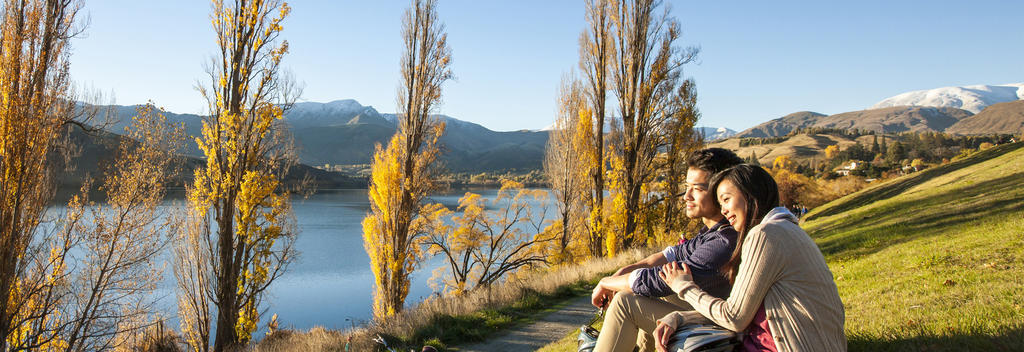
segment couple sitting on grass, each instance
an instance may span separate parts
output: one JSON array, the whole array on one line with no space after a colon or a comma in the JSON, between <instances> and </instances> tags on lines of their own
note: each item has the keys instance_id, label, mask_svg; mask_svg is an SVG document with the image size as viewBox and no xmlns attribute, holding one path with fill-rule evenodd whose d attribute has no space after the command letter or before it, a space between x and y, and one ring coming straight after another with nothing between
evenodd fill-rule
<instances>
[{"instance_id":1,"label":"couple sitting on grass","mask_svg":"<svg viewBox=\"0 0 1024 352\"><path fill-rule=\"evenodd\" d=\"M687 159L685 200L687 217L701 220L705 227L694 237L620 269L612 276L603 278L593 290L592 303L599 308L610 302L595 351L633 351L638 344L641 351L666 350L669 339L677 328L690 324L714 324L742 334L742 351L845 351L844 309L831 273L819 249L810 237L798 226L796 217L779 204L778 187L770 175L760 167L742 164L742 160L730 151L718 148L699 150Z\"/></svg>"}]
</instances>

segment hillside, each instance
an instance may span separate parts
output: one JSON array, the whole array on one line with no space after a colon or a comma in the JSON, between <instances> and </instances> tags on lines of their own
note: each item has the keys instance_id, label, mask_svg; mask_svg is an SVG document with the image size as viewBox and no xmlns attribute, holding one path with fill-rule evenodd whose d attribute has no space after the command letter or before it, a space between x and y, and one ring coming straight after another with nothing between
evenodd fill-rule
<instances>
[{"instance_id":1,"label":"hillside","mask_svg":"<svg viewBox=\"0 0 1024 352\"><path fill-rule=\"evenodd\" d=\"M283 120L291 132L298 150L299 161L304 164L321 166L325 164L340 165L368 164L376 143L385 144L397 128L396 115L377 112L373 107L360 105L357 101L349 99L323 103L307 102L297 103L285 116ZM450 171L476 173L481 172L515 170L536 170L542 168L543 150L548 138L548 131L515 131L505 132L493 131L477 124L442 115L436 116L447 124L445 133L440 142L444 152L440 158ZM180 114L164 112L169 122L184 124L186 132L190 137L199 137L202 125L201 117L193 114ZM107 131L120 134L135 112L136 106L111 106L115 123L108 127ZM200 157L201 153L195 143L188 142L183 154L193 157Z\"/></svg>"},{"instance_id":2,"label":"hillside","mask_svg":"<svg viewBox=\"0 0 1024 352\"><path fill-rule=\"evenodd\" d=\"M862 144L870 145L871 141L870 136L863 136L856 140L846 137L823 134L809 134L801 133L790 137L780 143L744 146L740 148L740 138L733 138L708 144L708 147L716 147L728 149L733 151L742 158L748 158L752 153L756 153L759 162L763 165L770 165L775 158L786 154L795 161L803 163L813 160L824 160L824 148L833 145L837 145L844 149L858 142Z\"/></svg>"},{"instance_id":3,"label":"hillside","mask_svg":"<svg viewBox=\"0 0 1024 352\"><path fill-rule=\"evenodd\" d=\"M783 136L790 133L794 130L812 126L820 118L828 115L807 111L797 112L778 118L769 121L743 131L736 135L736 137L766 137Z\"/></svg>"},{"instance_id":4,"label":"hillside","mask_svg":"<svg viewBox=\"0 0 1024 352\"><path fill-rule=\"evenodd\" d=\"M957 122L972 115L969 111L954 108L942 107L921 107L899 106L850 112L832 115L818 119L813 127L869 130L884 133L915 132L940 132L951 126Z\"/></svg>"},{"instance_id":5,"label":"hillside","mask_svg":"<svg viewBox=\"0 0 1024 352\"><path fill-rule=\"evenodd\" d=\"M95 179L101 177L116 155L117 148L123 136L104 131L86 133L78 128L73 128L69 136L70 141L80 149L80 153L70 161L74 167L68 171L61 170L57 174L57 181L59 188L66 190L77 190L87 176ZM321 170L302 164L297 164L290 169L284 180L285 185L299 185L307 177L314 187L321 189L330 188L366 188L366 180L345 175L340 173ZM174 175L169 185L173 187L181 187L192 182L195 169L202 165L202 160L195 157L182 155L177 157L175 162L182 167L179 174Z\"/></svg>"},{"instance_id":6,"label":"hillside","mask_svg":"<svg viewBox=\"0 0 1024 352\"><path fill-rule=\"evenodd\" d=\"M1024 100L1008 102L995 104L988 107L976 115L961 120L947 129L946 132L960 134L1024 134Z\"/></svg>"},{"instance_id":7,"label":"hillside","mask_svg":"<svg viewBox=\"0 0 1024 352\"><path fill-rule=\"evenodd\" d=\"M830 264L846 309L846 326L851 351L906 350L1006 350L1024 346L1024 239L1020 234L1024 232L1024 143L1018 142L983 151L961 160L879 184L817 208L807 215L803 226L815 239Z\"/></svg>"},{"instance_id":8,"label":"hillside","mask_svg":"<svg viewBox=\"0 0 1024 352\"><path fill-rule=\"evenodd\" d=\"M796 130L812 127L818 128L874 131L880 133L921 132L941 132L960 121L972 116L971 112L955 108L941 107L898 106L848 112L831 115L825 115L817 113L804 111L791 114L755 126L740 133L736 137L773 137L784 136Z\"/></svg>"}]
</instances>

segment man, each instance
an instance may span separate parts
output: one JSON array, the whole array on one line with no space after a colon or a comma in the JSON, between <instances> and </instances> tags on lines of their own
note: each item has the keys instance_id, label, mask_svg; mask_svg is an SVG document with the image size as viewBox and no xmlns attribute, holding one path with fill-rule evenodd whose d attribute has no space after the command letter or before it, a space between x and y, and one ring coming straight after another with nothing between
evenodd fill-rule
<instances>
[{"instance_id":1,"label":"man","mask_svg":"<svg viewBox=\"0 0 1024 352\"><path fill-rule=\"evenodd\" d=\"M734 152L720 148L708 148L696 152L688 157L684 199L686 204L685 215L692 219L700 219L704 226L693 239L687 240L617 270L614 275L602 278L592 293L592 305L602 308L611 301L595 351L616 350L632 350L634 345L639 343L642 351L654 351L652 333L657 324L657 320L669 313L680 310L693 310L689 305L677 297L669 286L658 277L659 268L670 261L685 263L691 270L695 281L699 287L717 297L726 298L731 288L727 278L719 269L728 261L734 250L737 233L722 216L717 202L712 196L708 184L714 174L743 162ZM639 330L644 330L638 337Z\"/></svg>"}]
</instances>

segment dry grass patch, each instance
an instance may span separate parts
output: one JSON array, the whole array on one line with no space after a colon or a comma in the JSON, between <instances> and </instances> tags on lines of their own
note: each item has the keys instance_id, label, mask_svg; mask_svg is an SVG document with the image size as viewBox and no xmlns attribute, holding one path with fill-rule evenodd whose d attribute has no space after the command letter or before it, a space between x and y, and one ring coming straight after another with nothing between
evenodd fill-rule
<instances>
[{"instance_id":1,"label":"dry grass patch","mask_svg":"<svg viewBox=\"0 0 1024 352\"><path fill-rule=\"evenodd\" d=\"M378 334L384 337L390 346L405 349L413 348L417 350L426 343L443 349L448 345L483 340L489 333L531 320L533 315L565 299L589 292L592 282L624 265L637 261L652 250L646 249L635 249L611 259L604 258L593 259L581 264L529 271L523 271L488 289L481 288L460 296L432 297L386 321L378 322L347 332L314 328L306 332L282 330L266 338L255 346L255 351L343 351L347 338L352 337L350 350L357 351L372 350L378 346L371 339Z\"/></svg>"}]
</instances>

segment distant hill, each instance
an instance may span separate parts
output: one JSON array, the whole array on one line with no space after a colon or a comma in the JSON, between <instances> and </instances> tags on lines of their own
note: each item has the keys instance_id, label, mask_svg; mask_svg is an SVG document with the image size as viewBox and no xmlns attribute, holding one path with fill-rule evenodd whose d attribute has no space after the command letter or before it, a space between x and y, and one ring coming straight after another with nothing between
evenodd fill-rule
<instances>
[{"instance_id":1,"label":"distant hill","mask_svg":"<svg viewBox=\"0 0 1024 352\"><path fill-rule=\"evenodd\" d=\"M57 175L58 187L65 189L78 189L86 177L91 177L98 182L112 163L123 136L105 131L99 131L87 133L77 127L72 129L69 138L74 145L80 148L80 154L71 160L73 167L70 171L61 170ZM366 188L366 180L345 175L341 173L321 170L302 164L297 164L290 169L284 180L285 185L297 185L308 177L313 186L321 189L328 188ZM169 186L174 187L181 187L192 183L195 169L203 164L202 160L193 156L179 155L175 161L180 167L180 173L173 176Z\"/></svg>"},{"instance_id":2,"label":"distant hill","mask_svg":"<svg viewBox=\"0 0 1024 352\"><path fill-rule=\"evenodd\" d=\"M975 134L1024 134L1024 99L1015 101L993 104L976 115L961 120L947 129L946 132L966 135Z\"/></svg>"},{"instance_id":3,"label":"distant hill","mask_svg":"<svg viewBox=\"0 0 1024 352\"><path fill-rule=\"evenodd\" d=\"M959 121L972 115L969 111L954 108L942 107L933 107L899 106L850 112L818 118L813 127L869 130L882 133L917 132L941 132Z\"/></svg>"},{"instance_id":4,"label":"distant hill","mask_svg":"<svg viewBox=\"0 0 1024 352\"><path fill-rule=\"evenodd\" d=\"M806 111L793 113L761 124L739 133L735 137L752 137L757 138L785 136L793 131L810 127L837 129L854 129L867 130L883 133L918 132L941 132L963 119L972 116L971 112L955 108L941 107L928 107L900 106L849 112L832 115L827 115Z\"/></svg>"},{"instance_id":5,"label":"distant hill","mask_svg":"<svg viewBox=\"0 0 1024 352\"><path fill-rule=\"evenodd\" d=\"M385 144L397 128L395 114L380 113L370 106L363 106L353 99L324 103L308 102L296 103L283 119L292 132L301 163L311 165L349 165L369 163L376 143ZM477 124L442 115L437 115L446 125L446 130L441 139L441 146L444 151L440 159L449 170L457 172L520 171L541 169L544 147L548 138L548 131L519 131L503 132L493 131ZM197 115L164 112L169 122L185 124L186 133L193 138L201 134L201 117ZM136 106L111 106L116 122L106 129L113 133L121 133L135 113ZM189 141L183 153L192 157L201 157L201 153L194 142Z\"/></svg>"},{"instance_id":6,"label":"distant hill","mask_svg":"<svg viewBox=\"0 0 1024 352\"><path fill-rule=\"evenodd\" d=\"M1013 83L1000 85L978 85L958 87L948 87L908 92L884 99L869 109L875 109L898 106L921 106L958 108L977 114L990 105L1024 99L1024 83Z\"/></svg>"},{"instance_id":7,"label":"distant hill","mask_svg":"<svg viewBox=\"0 0 1024 352\"><path fill-rule=\"evenodd\" d=\"M871 141L870 136L862 136L857 139L853 139L844 137L825 134L810 134L800 133L789 137L778 143L746 146L740 147L740 138L732 138L708 144L708 147L717 147L732 150L740 157L747 158L754 154L762 165L770 165L776 157L786 155L798 162L804 163L814 160L825 160L824 149L831 145L837 145L843 149L847 148L851 145L859 142L863 145L870 145Z\"/></svg>"},{"instance_id":8,"label":"distant hill","mask_svg":"<svg viewBox=\"0 0 1024 352\"><path fill-rule=\"evenodd\" d=\"M795 130L811 126L815 124L818 118L826 116L820 113L808 111L797 112L778 118L774 119L738 133L735 137L753 137L757 138L783 136Z\"/></svg>"}]
</instances>

